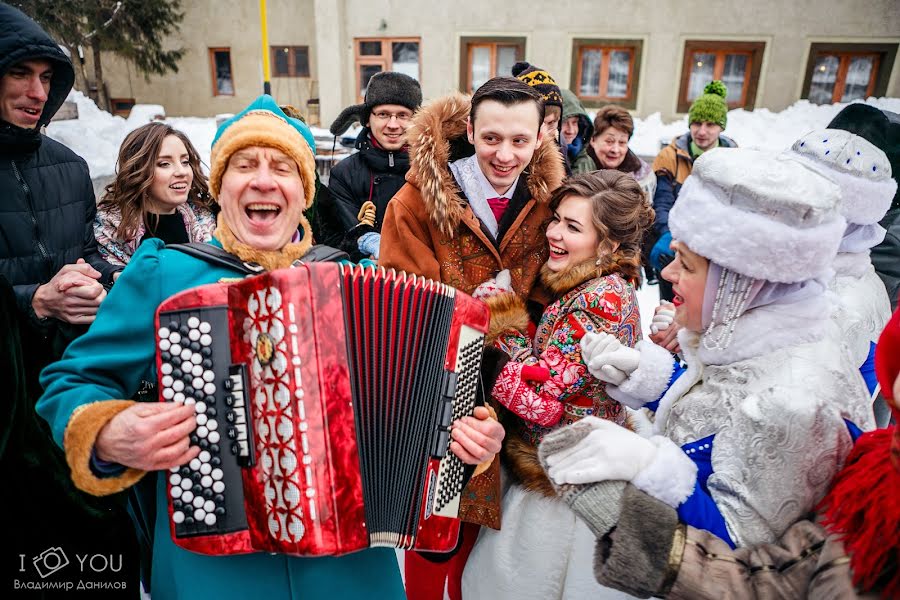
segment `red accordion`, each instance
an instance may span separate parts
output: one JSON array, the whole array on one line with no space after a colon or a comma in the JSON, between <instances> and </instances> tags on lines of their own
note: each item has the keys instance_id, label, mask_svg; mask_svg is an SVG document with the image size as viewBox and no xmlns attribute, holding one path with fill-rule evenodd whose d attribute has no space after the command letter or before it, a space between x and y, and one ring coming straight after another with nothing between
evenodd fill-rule
<instances>
[{"instance_id":1,"label":"red accordion","mask_svg":"<svg viewBox=\"0 0 900 600\"><path fill-rule=\"evenodd\" d=\"M458 512L464 466L449 450L449 426L455 419L474 412L483 341L490 317L486 305L448 286L404 273L328 263L310 263L230 283L211 284L182 292L164 301L157 310L157 365L161 400L195 405L197 426L190 442L202 448L198 458L166 474L171 533L177 546L200 553L221 555L261 551L306 556L344 554L376 545L437 552L453 550L459 534Z\"/></svg>"}]
</instances>

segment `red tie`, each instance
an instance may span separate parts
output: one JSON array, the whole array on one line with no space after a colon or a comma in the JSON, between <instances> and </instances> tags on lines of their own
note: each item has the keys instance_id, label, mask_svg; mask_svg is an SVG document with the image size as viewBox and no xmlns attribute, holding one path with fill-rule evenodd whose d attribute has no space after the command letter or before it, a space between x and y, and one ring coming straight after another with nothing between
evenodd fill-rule
<instances>
[{"instance_id":1,"label":"red tie","mask_svg":"<svg viewBox=\"0 0 900 600\"><path fill-rule=\"evenodd\" d=\"M492 212L498 224L507 208L509 203L509 198L496 197L494 198L488 198L487 201Z\"/></svg>"}]
</instances>

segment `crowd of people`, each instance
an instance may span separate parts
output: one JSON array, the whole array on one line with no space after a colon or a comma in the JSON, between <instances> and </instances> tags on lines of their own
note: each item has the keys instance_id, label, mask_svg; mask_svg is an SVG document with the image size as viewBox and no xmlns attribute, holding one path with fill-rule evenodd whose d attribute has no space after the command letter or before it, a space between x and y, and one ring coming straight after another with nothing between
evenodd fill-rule
<instances>
[{"instance_id":1,"label":"crowd of people","mask_svg":"<svg viewBox=\"0 0 900 600\"><path fill-rule=\"evenodd\" d=\"M607 104L592 119L574 92L560 87L546 70L522 61L468 95L457 93L425 102L417 80L397 72L379 72L368 81L363 103L347 107L330 127L336 137L359 122L356 153L334 166L327 187L317 179L314 135L296 110L264 95L217 128L207 176L196 149L184 134L158 121L133 130L121 144L115 178L96 201L85 161L41 132L74 85L73 65L52 39L22 12L0 3L0 184L6 200L0 215L0 290L10 417L0 432L0 462L5 478L22 480L6 497L3 525L34 521L32 536L6 551L15 558L58 545L126 556L124 596L185 597L497 599L858 597L900 595L900 313L895 313L900 283L900 116L855 103L778 154L742 148L727 136L727 90L721 81L710 82L689 108L689 129L646 162L628 147L635 125L627 109ZM457 548L447 554L405 551L400 569L393 549L375 548L339 557L311 558L263 553L211 557L187 551L172 541L165 484L168 471L195 460L201 449L189 440L198 423L193 405L158 401L154 313L163 301L184 289L335 258L378 265L439 281L483 301L491 311L478 390L484 405L452 425L449 450L468 466L458 514L463 523ZM636 289L658 282L661 300L645 338Z\"/></svg>"}]
</instances>

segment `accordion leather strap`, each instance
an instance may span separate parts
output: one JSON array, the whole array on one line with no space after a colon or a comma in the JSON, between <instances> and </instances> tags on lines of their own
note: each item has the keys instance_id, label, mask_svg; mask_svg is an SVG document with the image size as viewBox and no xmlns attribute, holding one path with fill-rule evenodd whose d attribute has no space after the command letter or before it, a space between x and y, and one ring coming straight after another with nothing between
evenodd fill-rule
<instances>
[{"instance_id":1,"label":"accordion leather strap","mask_svg":"<svg viewBox=\"0 0 900 600\"><path fill-rule=\"evenodd\" d=\"M176 250L218 266L221 266L238 271L247 275L259 275L263 269L250 263L246 263L230 253L217 246L200 242L192 242L183 244L167 244L165 248ZM343 260L349 260L349 256L343 251L324 245L315 245L302 257L302 262L337 262Z\"/></svg>"}]
</instances>

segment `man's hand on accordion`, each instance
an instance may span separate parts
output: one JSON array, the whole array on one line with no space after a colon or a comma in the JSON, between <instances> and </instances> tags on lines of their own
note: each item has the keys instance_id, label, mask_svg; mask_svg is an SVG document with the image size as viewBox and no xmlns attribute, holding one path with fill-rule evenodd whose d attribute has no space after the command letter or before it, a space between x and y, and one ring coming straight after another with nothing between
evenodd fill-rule
<instances>
[{"instance_id":1,"label":"man's hand on accordion","mask_svg":"<svg viewBox=\"0 0 900 600\"><path fill-rule=\"evenodd\" d=\"M451 451L463 462L470 465L478 465L493 458L500 450L505 433L503 427L496 419L492 418L489 409L483 406L475 407L474 416L458 420L453 424L451 433L453 440L450 446Z\"/></svg>"},{"instance_id":2,"label":"man's hand on accordion","mask_svg":"<svg viewBox=\"0 0 900 600\"><path fill-rule=\"evenodd\" d=\"M200 447L190 447L189 436L196 426L194 406L171 403L145 403L141 402L121 411L100 430L95 443L96 457L102 460L145 471L163 470L188 463L199 454Z\"/></svg>"}]
</instances>

